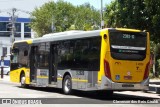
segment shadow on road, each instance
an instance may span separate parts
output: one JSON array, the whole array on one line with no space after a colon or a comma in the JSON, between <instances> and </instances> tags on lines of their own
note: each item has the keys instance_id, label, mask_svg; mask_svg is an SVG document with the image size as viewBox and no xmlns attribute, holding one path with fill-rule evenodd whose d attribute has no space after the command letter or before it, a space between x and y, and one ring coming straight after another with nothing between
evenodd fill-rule
<instances>
[{"instance_id":1,"label":"shadow on road","mask_svg":"<svg viewBox=\"0 0 160 107\"><path fill-rule=\"evenodd\" d=\"M158 98L151 98L148 96L149 97L145 97L134 95L129 95L125 94L115 93L113 95L109 96L102 93L98 91L80 91L74 90L72 96L74 96L86 98L105 101L109 100L107 101L118 100L153 100ZM56 93L63 94L62 90L57 88L53 88L47 87L48 88L44 87L45 88L41 87L28 87L30 88L26 88L24 89L34 90L46 92L52 93ZM17 86L20 88L22 87Z\"/></svg>"},{"instance_id":2,"label":"shadow on road","mask_svg":"<svg viewBox=\"0 0 160 107\"><path fill-rule=\"evenodd\" d=\"M112 95L107 95L103 94L103 91L102 93L100 92L95 91L87 92L79 91L75 91L74 94L76 96L89 98L93 99L104 100L151 100L156 99L158 98L143 97L135 95L129 95L125 94L115 93Z\"/></svg>"}]
</instances>

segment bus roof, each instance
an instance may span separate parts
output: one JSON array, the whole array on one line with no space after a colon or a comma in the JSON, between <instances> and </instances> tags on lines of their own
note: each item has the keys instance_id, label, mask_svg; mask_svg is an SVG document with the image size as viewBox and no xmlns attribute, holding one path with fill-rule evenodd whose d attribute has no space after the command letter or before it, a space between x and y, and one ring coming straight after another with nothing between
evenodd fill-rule
<instances>
[{"instance_id":1,"label":"bus roof","mask_svg":"<svg viewBox=\"0 0 160 107\"><path fill-rule=\"evenodd\" d=\"M12 49L14 45L19 43L23 43L32 44L33 39L29 39L25 40L21 40L15 41L14 42L12 45Z\"/></svg>"},{"instance_id":2,"label":"bus roof","mask_svg":"<svg viewBox=\"0 0 160 107\"><path fill-rule=\"evenodd\" d=\"M116 30L125 31L137 32L141 32L141 30L133 29L121 28L115 28Z\"/></svg>"},{"instance_id":3,"label":"bus roof","mask_svg":"<svg viewBox=\"0 0 160 107\"><path fill-rule=\"evenodd\" d=\"M56 36L66 35L78 33L84 32L86 31L78 30L71 30L69 31L60 32L56 33L52 33L43 35L43 37L47 37Z\"/></svg>"},{"instance_id":4,"label":"bus roof","mask_svg":"<svg viewBox=\"0 0 160 107\"><path fill-rule=\"evenodd\" d=\"M64 32L56 33L47 34L42 37L33 39L33 43L45 42L49 41L53 41L66 40L79 38L83 38L96 36L100 36L100 31L102 30L96 30L92 31L70 31L72 32L68 31Z\"/></svg>"},{"instance_id":5,"label":"bus roof","mask_svg":"<svg viewBox=\"0 0 160 107\"><path fill-rule=\"evenodd\" d=\"M15 41L13 45L16 43L21 43L25 42L29 44L43 42L57 41L62 40L66 40L79 38L83 38L96 36L100 36L100 32L106 30L110 30L108 29L113 30L127 31L136 32L142 32L139 30L134 29L120 28L107 28L99 30L88 31L74 30L62 32L57 33L53 33L47 34L42 37L32 39L26 40Z\"/></svg>"}]
</instances>

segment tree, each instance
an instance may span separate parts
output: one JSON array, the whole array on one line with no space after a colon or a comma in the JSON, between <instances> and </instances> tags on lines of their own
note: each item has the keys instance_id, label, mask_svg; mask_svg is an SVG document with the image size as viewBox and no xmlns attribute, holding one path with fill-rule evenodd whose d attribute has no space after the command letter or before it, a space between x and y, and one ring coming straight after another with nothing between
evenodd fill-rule
<instances>
[{"instance_id":1,"label":"tree","mask_svg":"<svg viewBox=\"0 0 160 107\"><path fill-rule=\"evenodd\" d=\"M143 30L146 29L146 24L147 20L146 20L148 16L146 16L144 0L115 0L116 1L112 1L111 4L107 5L106 7L107 9L105 13L106 20L105 20L107 25L111 27L123 27L130 28L139 29Z\"/></svg>"},{"instance_id":2,"label":"tree","mask_svg":"<svg viewBox=\"0 0 160 107\"><path fill-rule=\"evenodd\" d=\"M30 24L32 29L39 35L37 36L41 36L45 34L50 33L54 31L55 32L64 31L72 25L74 11L75 11L75 7L71 4L67 2L64 2L60 0L59 1L55 3L54 1L49 2L44 4L43 6L39 8L34 8L36 9L32 12L31 19L31 24Z\"/></svg>"},{"instance_id":3,"label":"tree","mask_svg":"<svg viewBox=\"0 0 160 107\"><path fill-rule=\"evenodd\" d=\"M31 28L39 35L37 36L41 36L48 33L55 32L59 32L68 30L72 29L79 30L92 30L93 28L97 29L97 27L91 27L94 25L100 25L100 16L98 11L92 6L88 3L78 6L74 6L70 3L62 1L64 0L60 0L57 2L52 1L47 3L46 3L39 8L34 8L36 9L32 12L31 19ZM74 29L73 27L72 25L74 25Z\"/></svg>"},{"instance_id":4,"label":"tree","mask_svg":"<svg viewBox=\"0 0 160 107\"><path fill-rule=\"evenodd\" d=\"M99 21L100 17L100 14L98 10L97 10L92 6L88 3L85 3L85 4L78 6L77 6L76 10L75 19L75 23L76 29L81 30L91 30L93 25L100 25L100 19Z\"/></svg>"},{"instance_id":5,"label":"tree","mask_svg":"<svg viewBox=\"0 0 160 107\"><path fill-rule=\"evenodd\" d=\"M31 24L30 24L32 29L40 36L49 32L51 32L51 28L52 16L52 11L55 11L55 5L57 5L53 2L50 2L43 5L43 6L39 8L34 8L36 9L32 12L31 19Z\"/></svg>"},{"instance_id":6,"label":"tree","mask_svg":"<svg viewBox=\"0 0 160 107\"><path fill-rule=\"evenodd\" d=\"M106 10L104 14L105 19L104 17L105 25L107 27L117 27L118 25L117 21L117 17L119 13L117 12L119 12L118 1L112 1L111 4L107 5L106 6Z\"/></svg>"},{"instance_id":7,"label":"tree","mask_svg":"<svg viewBox=\"0 0 160 107\"><path fill-rule=\"evenodd\" d=\"M148 14L147 13L148 17L148 29L146 30L149 30L151 34L151 38L155 43L159 43L160 41L160 1L158 0L145 0L146 10Z\"/></svg>"}]
</instances>

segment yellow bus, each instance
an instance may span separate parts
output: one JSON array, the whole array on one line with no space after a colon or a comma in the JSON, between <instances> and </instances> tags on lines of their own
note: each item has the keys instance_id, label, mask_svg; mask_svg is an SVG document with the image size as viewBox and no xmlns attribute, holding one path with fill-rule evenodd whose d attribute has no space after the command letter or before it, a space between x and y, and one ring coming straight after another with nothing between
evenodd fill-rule
<instances>
[{"instance_id":1,"label":"yellow bus","mask_svg":"<svg viewBox=\"0 0 160 107\"><path fill-rule=\"evenodd\" d=\"M10 80L13 82L20 82L22 87L28 86L45 87L53 87L62 88L65 94L70 94L73 89L78 90L88 91L95 90L103 90L106 92L113 93L113 91L138 90L148 90L149 86L149 72L150 50L150 44L149 33L142 31L133 29L117 28L106 28L106 29L91 31L68 31L59 33L47 34L42 37L29 40L19 41L14 42L12 48L11 63Z\"/></svg>"}]
</instances>

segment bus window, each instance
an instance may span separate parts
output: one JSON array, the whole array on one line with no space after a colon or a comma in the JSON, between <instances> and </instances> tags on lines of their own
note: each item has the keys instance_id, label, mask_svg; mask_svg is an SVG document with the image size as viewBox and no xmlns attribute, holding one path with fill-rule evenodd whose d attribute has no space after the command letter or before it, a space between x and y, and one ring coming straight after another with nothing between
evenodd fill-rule
<instances>
[{"instance_id":1,"label":"bus window","mask_svg":"<svg viewBox=\"0 0 160 107\"><path fill-rule=\"evenodd\" d=\"M58 68L61 69L71 69L78 70L76 69L92 71L96 71L100 69L99 67L100 63L100 52L101 38L99 37L94 37L92 38L87 38L75 40L65 41L60 42L59 46L58 59Z\"/></svg>"},{"instance_id":2,"label":"bus window","mask_svg":"<svg viewBox=\"0 0 160 107\"><path fill-rule=\"evenodd\" d=\"M113 31L115 32L110 32L110 45L111 55L114 59L125 60L143 60L146 56L146 44L147 38L146 33L134 32L128 32L124 31L126 32L120 31Z\"/></svg>"},{"instance_id":3,"label":"bus window","mask_svg":"<svg viewBox=\"0 0 160 107\"><path fill-rule=\"evenodd\" d=\"M28 55L28 51L26 49L24 52L24 56L27 56Z\"/></svg>"},{"instance_id":4,"label":"bus window","mask_svg":"<svg viewBox=\"0 0 160 107\"><path fill-rule=\"evenodd\" d=\"M13 57L11 60L12 63L18 63L18 53L12 53L12 57Z\"/></svg>"},{"instance_id":5,"label":"bus window","mask_svg":"<svg viewBox=\"0 0 160 107\"><path fill-rule=\"evenodd\" d=\"M49 62L48 58L49 60L49 48L50 48L48 43L41 43L38 48L38 52L35 57L36 57L37 62L36 60L37 63L37 67L42 68L47 68L49 64L48 62Z\"/></svg>"},{"instance_id":6,"label":"bus window","mask_svg":"<svg viewBox=\"0 0 160 107\"><path fill-rule=\"evenodd\" d=\"M48 54L38 54L37 57L37 64L38 62L37 67L41 67L39 68L44 67L48 67Z\"/></svg>"}]
</instances>

